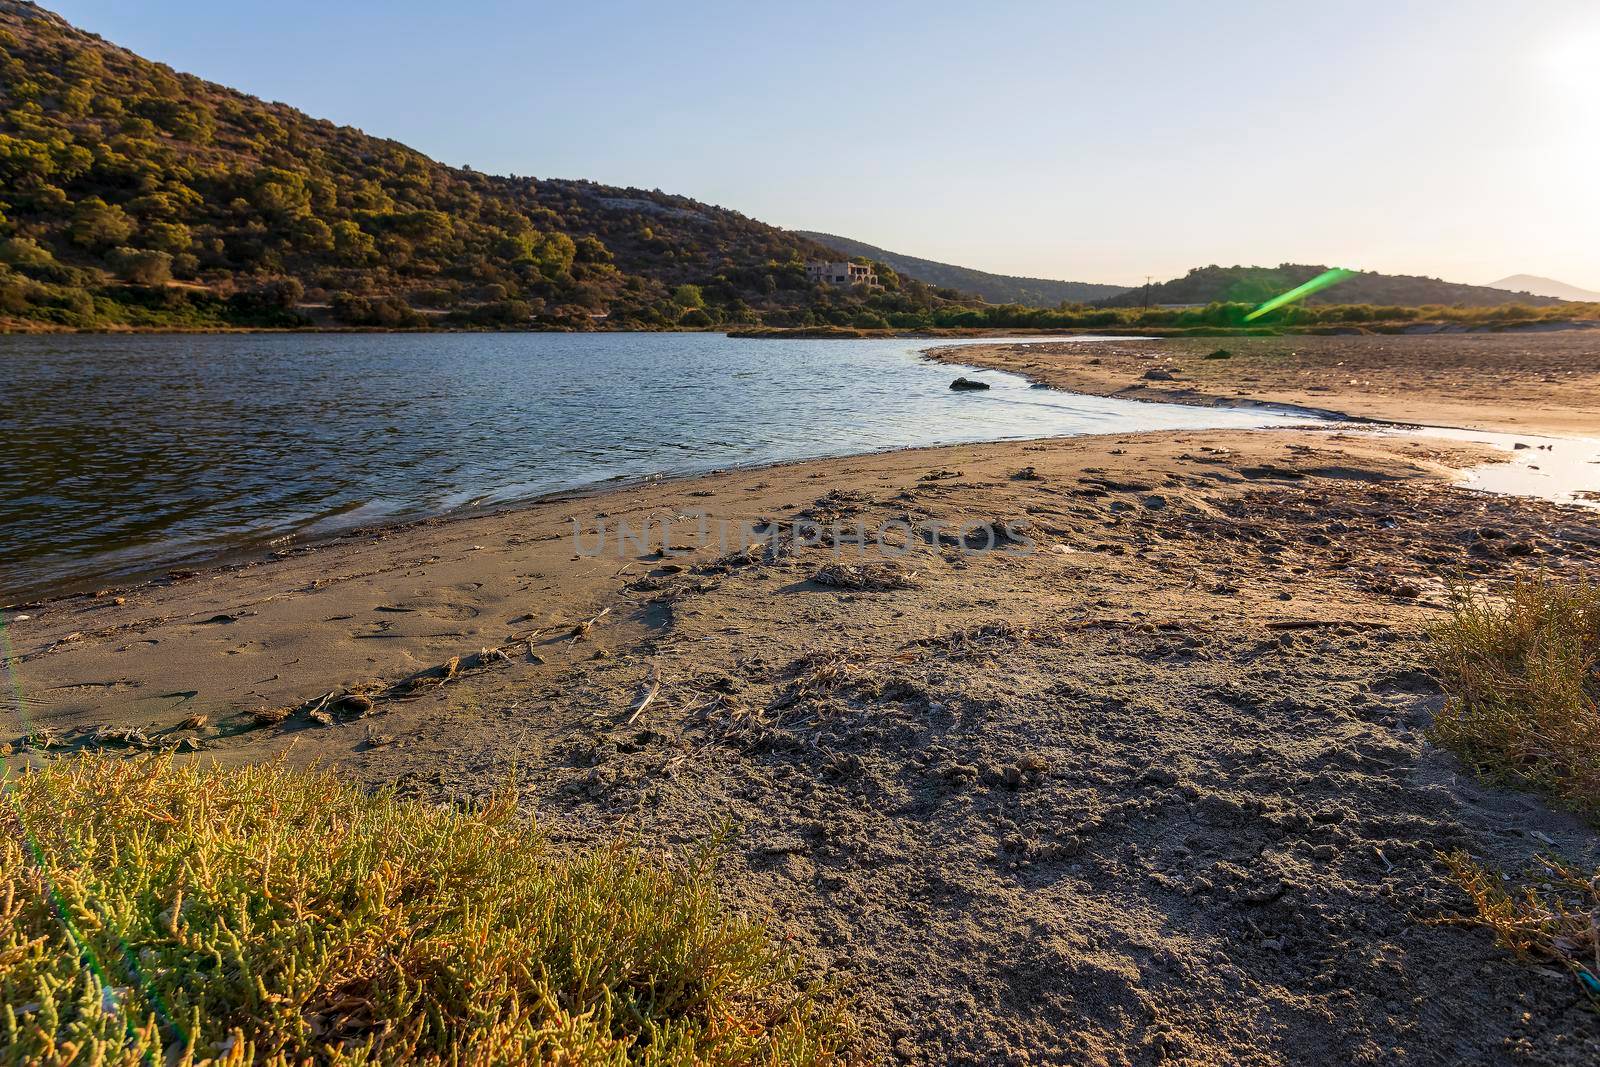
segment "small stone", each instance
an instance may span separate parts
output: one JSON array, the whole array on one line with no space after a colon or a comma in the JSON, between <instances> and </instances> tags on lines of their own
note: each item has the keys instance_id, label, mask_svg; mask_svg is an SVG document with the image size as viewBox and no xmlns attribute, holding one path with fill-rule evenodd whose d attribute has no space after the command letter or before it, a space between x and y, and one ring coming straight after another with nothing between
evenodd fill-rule
<instances>
[{"instance_id":1,"label":"small stone","mask_svg":"<svg viewBox=\"0 0 1600 1067\"><path fill-rule=\"evenodd\" d=\"M1024 771L1031 774L1044 774L1048 769L1048 762L1038 755L1033 753L1028 753L1018 758L1018 766Z\"/></svg>"}]
</instances>

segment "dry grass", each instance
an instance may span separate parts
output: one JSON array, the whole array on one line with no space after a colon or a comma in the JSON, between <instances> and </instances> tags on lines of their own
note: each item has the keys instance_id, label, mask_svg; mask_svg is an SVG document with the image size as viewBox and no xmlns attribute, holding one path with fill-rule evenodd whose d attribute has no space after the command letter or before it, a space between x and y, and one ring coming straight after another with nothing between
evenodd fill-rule
<instances>
[{"instance_id":1,"label":"dry grass","mask_svg":"<svg viewBox=\"0 0 1600 1067\"><path fill-rule=\"evenodd\" d=\"M1490 776L1542 789L1591 819L1600 817L1600 586L1590 579L1569 583L1544 576L1519 579L1496 597L1464 589L1456 590L1450 617L1433 630L1437 672L1448 697L1432 728L1432 738ZM1471 922L1491 930L1499 943L1525 962L1566 967L1591 999L1600 1005L1600 869L1589 875L1551 858L1536 878L1512 892L1500 876L1459 853L1444 858L1476 908Z\"/></svg>"},{"instance_id":2,"label":"dry grass","mask_svg":"<svg viewBox=\"0 0 1600 1067\"><path fill-rule=\"evenodd\" d=\"M1544 860L1545 869L1536 880L1510 892L1500 877L1476 864L1462 852L1444 858L1474 904L1478 914L1470 921L1494 932L1497 942L1525 962L1537 965L1555 964L1570 971L1593 1004L1600 1006L1600 870L1589 876L1555 860Z\"/></svg>"},{"instance_id":3,"label":"dry grass","mask_svg":"<svg viewBox=\"0 0 1600 1067\"><path fill-rule=\"evenodd\" d=\"M1600 629L1600 585L1591 580L1565 583L1549 577L1521 578L1497 597L1458 589L1449 618L1433 630L1437 670L1448 700L1432 726L1433 739L1479 770L1502 779L1544 790L1591 819L1600 817Z\"/></svg>"},{"instance_id":4,"label":"dry grass","mask_svg":"<svg viewBox=\"0 0 1600 1067\"><path fill-rule=\"evenodd\" d=\"M704 856L657 863L619 845L575 857L553 851L517 813L508 794L467 812L359 792L330 774L301 774L276 765L225 771L149 757L127 760L93 757L59 762L8 781L0 797L0 1061L16 1063L487 1063L809 1064L835 1062L846 1024L797 983L793 956L773 947L761 927L727 911L711 887Z\"/></svg>"}]
</instances>

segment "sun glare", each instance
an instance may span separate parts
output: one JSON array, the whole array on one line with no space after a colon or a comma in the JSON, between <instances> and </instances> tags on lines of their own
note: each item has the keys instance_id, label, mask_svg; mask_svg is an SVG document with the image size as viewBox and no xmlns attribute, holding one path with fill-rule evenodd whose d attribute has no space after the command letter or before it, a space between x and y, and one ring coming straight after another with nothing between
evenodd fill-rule
<instances>
[{"instance_id":1,"label":"sun glare","mask_svg":"<svg viewBox=\"0 0 1600 1067\"><path fill-rule=\"evenodd\" d=\"M1575 103L1600 107L1600 28L1592 28L1565 37L1549 48L1544 57L1544 67L1550 80L1560 91L1576 95Z\"/></svg>"}]
</instances>

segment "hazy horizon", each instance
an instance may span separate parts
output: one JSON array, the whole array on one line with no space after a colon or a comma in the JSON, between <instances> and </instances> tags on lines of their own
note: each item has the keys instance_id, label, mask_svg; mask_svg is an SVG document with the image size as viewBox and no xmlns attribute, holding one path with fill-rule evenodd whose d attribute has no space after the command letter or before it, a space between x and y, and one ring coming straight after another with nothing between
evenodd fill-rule
<instances>
[{"instance_id":1,"label":"hazy horizon","mask_svg":"<svg viewBox=\"0 0 1600 1067\"><path fill-rule=\"evenodd\" d=\"M1154 4L1135 12L1029 1L978 16L942 4L814 5L769 11L716 2L685 13L642 4L530 5L501 0L374 3L215 6L191 0L126 5L104 0L46 0L45 5L85 29L176 68L490 173L576 178L683 193L783 227L830 232L908 254L1006 274L1135 285L1207 264L1324 263L1482 284L1525 272L1600 291L1600 211L1592 187L1600 156L1600 8L1574 0L1521 4L1516 19L1488 0L1395 6L1364 2L1294 12L1270 3Z\"/></svg>"}]
</instances>

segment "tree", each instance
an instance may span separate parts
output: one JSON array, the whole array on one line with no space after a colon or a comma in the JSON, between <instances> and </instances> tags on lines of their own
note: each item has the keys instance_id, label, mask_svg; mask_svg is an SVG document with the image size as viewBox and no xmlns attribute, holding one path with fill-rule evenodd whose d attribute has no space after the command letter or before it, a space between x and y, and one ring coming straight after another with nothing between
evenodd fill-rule
<instances>
[{"instance_id":1,"label":"tree","mask_svg":"<svg viewBox=\"0 0 1600 1067\"><path fill-rule=\"evenodd\" d=\"M699 309L705 307L705 302L702 290L699 286L690 284L683 284L674 288L672 292L672 299L679 307L687 309Z\"/></svg>"},{"instance_id":2,"label":"tree","mask_svg":"<svg viewBox=\"0 0 1600 1067\"><path fill-rule=\"evenodd\" d=\"M175 254L187 251L192 243L192 236L188 227L180 223L156 222L147 226L145 232L145 241L153 249Z\"/></svg>"},{"instance_id":3,"label":"tree","mask_svg":"<svg viewBox=\"0 0 1600 1067\"><path fill-rule=\"evenodd\" d=\"M334 252L343 261L352 265L364 265L374 260L377 255L376 245L372 237L363 231L357 223L349 220L342 220L331 226Z\"/></svg>"},{"instance_id":4,"label":"tree","mask_svg":"<svg viewBox=\"0 0 1600 1067\"><path fill-rule=\"evenodd\" d=\"M119 207L109 204L97 197L90 197L78 203L68 230L70 240L84 247L99 248L121 245L129 239L134 232L135 222Z\"/></svg>"},{"instance_id":5,"label":"tree","mask_svg":"<svg viewBox=\"0 0 1600 1067\"><path fill-rule=\"evenodd\" d=\"M268 215L283 218L292 218L310 213L310 193L303 175L278 167L264 168L257 176L250 202L255 208Z\"/></svg>"}]
</instances>

